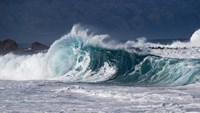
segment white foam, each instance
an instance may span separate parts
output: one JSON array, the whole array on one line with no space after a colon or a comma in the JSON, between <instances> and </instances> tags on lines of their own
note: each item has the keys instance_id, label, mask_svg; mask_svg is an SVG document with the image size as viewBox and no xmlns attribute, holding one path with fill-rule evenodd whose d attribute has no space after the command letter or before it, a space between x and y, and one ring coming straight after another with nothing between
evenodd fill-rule
<instances>
[{"instance_id":1,"label":"white foam","mask_svg":"<svg viewBox=\"0 0 200 113\"><path fill-rule=\"evenodd\" d=\"M190 43L194 46L200 46L200 29L196 31L195 31L190 39Z\"/></svg>"},{"instance_id":2,"label":"white foam","mask_svg":"<svg viewBox=\"0 0 200 113\"><path fill-rule=\"evenodd\" d=\"M124 45L123 47L126 48L132 48L130 47L140 48L142 51L140 53L148 54L152 54L164 57L174 58L189 59L193 58L195 59L199 59L200 57L200 29L196 31L191 35L190 41L183 42L179 41L176 41L170 44L166 44L154 43L146 42L146 39L144 38L138 39L135 41L127 41ZM137 51L132 50L135 52ZM155 49L152 49L153 48Z\"/></svg>"},{"instance_id":3,"label":"white foam","mask_svg":"<svg viewBox=\"0 0 200 113\"><path fill-rule=\"evenodd\" d=\"M104 39L109 37L106 35L99 35L89 34L87 29L83 30L79 25L74 25L70 33L69 33L53 43L47 53L41 53L30 55L20 55L20 56L12 54L8 54L0 57L0 79L5 80L45 80L64 79L70 81L81 81L94 82L106 80L112 76L116 71L115 67L111 65L107 62L104 62L104 65L95 71L90 70L89 67L91 59L90 58L90 53L85 51L81 50L81 47L88 45L101 46Z\"/></svg>"},{"instance_id":4,"label":"white foam","mask_svg":"<svg viewBox=\"0 0 200 113\"><path fill-rule=\"evenodd\" d=\"M6 54L8 55L2 56L0 58L0 79L7 80L33 80L46 79L48 78L46 73L45 66L45 54L39 53L39 54L23 56L19 56L11 54Z\"/></svg>"}]
</instances>

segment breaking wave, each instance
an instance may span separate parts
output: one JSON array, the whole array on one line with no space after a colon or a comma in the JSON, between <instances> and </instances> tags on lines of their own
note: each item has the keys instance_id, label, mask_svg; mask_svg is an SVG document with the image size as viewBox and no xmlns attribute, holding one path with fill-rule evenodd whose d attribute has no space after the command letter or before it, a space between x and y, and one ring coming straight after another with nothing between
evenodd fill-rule
<instances>
[{"instance_id":1,"label":"breaking wave","mask_svg":"<svg viewBox=\"0 0 200 113\"><path fill-rule=\"evenodd\" d=\"M129 41L125 43L121 44L114 41L108 40L109 35L96 35L89 33L87 29L83 29L78 25L74 25L70 33L69 33L53 43L47 53L39 53L31 55L15 55L11 53L6 55L0 56L0 79L3 80L64 80L70 82L98 82L119 84L128 85L151 86L177 86L189 84L199 82L200 76L200 57L190 58L184 58L165 56L159 54L166 49L153 49L148 47L157 46L172 47L167 51L172 51L171 54L175 51L173 47L177 47L174 44L170 45L162 45L158 44L148 43L143 40L133 41ZM190 42L185 43L179 42L183 45L190 45L190 47L196 47L200 46L195 42L200 41L199 36L200 31L196 31L193 35ZM180 56L182 56L186 53L182 52Z\"/></svg>"}]
</instances>

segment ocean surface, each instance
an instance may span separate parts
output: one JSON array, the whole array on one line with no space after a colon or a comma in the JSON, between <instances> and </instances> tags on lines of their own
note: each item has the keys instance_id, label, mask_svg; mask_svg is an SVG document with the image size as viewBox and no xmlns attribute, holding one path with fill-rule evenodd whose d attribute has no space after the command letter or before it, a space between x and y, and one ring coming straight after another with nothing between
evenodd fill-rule
<instances>
[{"instance_id":1,"label":"ocean surface","mask_svg":"<svg viewBox=\"0 0 200 113\"><path fill-rule=\"evenodd\" d=\"M0 56L0 112L18 112L22 113L39 112L58 112L62 113L67 112L101 112L109 113L114 112L118 113L125 112L135 112L162 113L175 112L179 113L188 112L192 113L200 111L200 30L195 31L191 36L190 40L185 40L173 41L165 43L149 42L144 38L139 38L133 41L120 42L113 40L107 34L99 35L91 33L88 29L84 29L79 25L74 25L70 32L54 42L46 53L39 53L31 55L16 55L11 53Z\"/></svg>"}]
</instances>

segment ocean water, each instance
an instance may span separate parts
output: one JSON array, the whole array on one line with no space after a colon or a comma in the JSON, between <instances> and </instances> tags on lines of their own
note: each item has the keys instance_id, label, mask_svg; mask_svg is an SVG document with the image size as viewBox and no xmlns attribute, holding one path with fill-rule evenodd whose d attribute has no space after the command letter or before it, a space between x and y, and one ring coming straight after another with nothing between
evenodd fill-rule
<instances>
[{"instance_id":1,"label":"ocean water","mask_svg":"<svg viewBox=\"0 0 200 113\"><path fill-rule=\"evenodd\" d=\"M0 111L3 112L86 112L137 112L156 112L160 113L173 112L200 112L200 56L200 30L195 31L189 41L178 41L167 44L148 42L144 38L140 38L134 41L129 41L122 43L109 39L109 36L105 34L101 35L93 34L87 29L80 28L80 25L74 25L70 32L54 42L46 53L39 53L31 55L16 55L11 53L0 56Z\"/></svg>"}]
</instances>

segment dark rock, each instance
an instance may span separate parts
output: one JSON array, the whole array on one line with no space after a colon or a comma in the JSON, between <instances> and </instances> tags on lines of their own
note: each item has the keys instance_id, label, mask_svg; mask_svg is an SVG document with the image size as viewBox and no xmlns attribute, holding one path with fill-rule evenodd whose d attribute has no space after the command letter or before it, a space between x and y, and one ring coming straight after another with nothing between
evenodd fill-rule
<instances>
[{"instance_id":1,"label":"dark rock","mask_svg":"<svg viewBox=\"0 0 200 113\"><path fill-rule=\"evenodd\" d=\"M31 50L35 51L46 50L49 48L49 47L41 43L37 42L33 42L31 46Z\"/></svg>"},{"instance_id":2,"label":"dark rock","mask_svg":"<svg viewBox=\"0 0 200 113\"><path fill-rule=\"evenodd\" d=\"M0 41L0 51L5 53L6 52L10 52L18 49L18 45L17 45L16 41L9 39L5 39L7 40Z\"/></svg>"},{"instance_id":3,"label":"dark rock","mask_svg":"<svg viewBox=\"0 0 200 113\"><path fill-rule=\"evenodd\" d=\"M164 47L162 47L158 46L157 49L164 49Z\"/></svg>"},{"instance_id":4,"label":"dark rock","mask_svg":"<svg viewBox=\"0 0 200 113\"><path fill-rule=\"evenodd\" d=\"M32 43L31 48L22 48L18 47L18 43L17 45L16 41L9 39L5 39L7 40L0 41L0 55L4 55L11 52L14 54L21 55L25 55L34 54L40 52L46 52L48 51L44 51L47 50L49 47L41 43L37 42Z\"/></svg>"}]
</instances>

